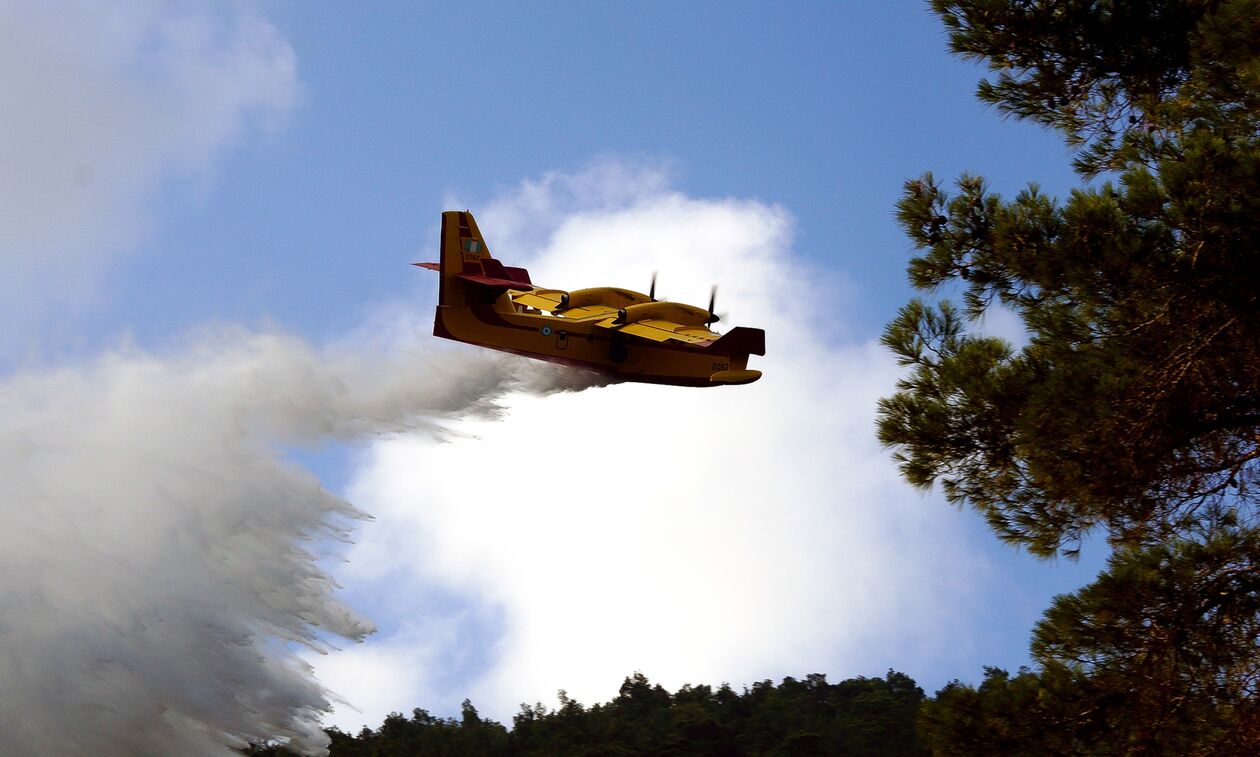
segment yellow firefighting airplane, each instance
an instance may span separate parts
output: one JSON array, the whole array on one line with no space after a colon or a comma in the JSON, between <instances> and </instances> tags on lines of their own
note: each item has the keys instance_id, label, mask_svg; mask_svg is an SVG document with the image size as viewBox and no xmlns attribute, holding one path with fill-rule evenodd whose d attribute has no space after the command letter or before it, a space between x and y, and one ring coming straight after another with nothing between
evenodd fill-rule
<instances>
[{"instance_id":1,"label":"yellow firefighting airplane","mask_svg":"<svg viewBox=\"0 0 1260 757\"><path fill-rule=\"evenodd\" d=\"M750 383L760 378L761 371L746 369L749 354L764 355L764 330L739 326L720 336L707 327L718 320L711 298L709 309L655 300L654 283L648 295L619 288L601 287L567 292L533 286L525 269L505 266L492 256L470 212L447 211L442 214L441 262L414 264L441 273L433 333L437 336L609 374L621 380L689 386L712 386Z\"/></svg>"}]
</instances>

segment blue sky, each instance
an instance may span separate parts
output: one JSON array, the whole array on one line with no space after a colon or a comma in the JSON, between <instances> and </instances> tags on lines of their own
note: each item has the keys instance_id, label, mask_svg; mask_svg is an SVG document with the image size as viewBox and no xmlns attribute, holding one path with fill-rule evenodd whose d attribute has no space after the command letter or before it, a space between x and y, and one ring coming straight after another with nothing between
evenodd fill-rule
<instances>
[{"instance_id":1,"label":"blue sky","mask_svg":"<svg viewBox=\"0 0 1260 757\"><path fill-rule=\"evenodd\" d=\"M432 255L441 209L472 208L495 254L576 285L643 286L648 256L675 298L701 302L712 272L736 324L768 325L765 382L692 400L657 389L618 387L542 397L508 394L498 420L465 419L455 399L434 400L456 440L443 446L427 435L361 433L333 412L324 435L280 413L260 445L287 449L307 475L375 517L325 570L346 587L338 596L381 629L341 655L310 656L321 681L359 706L361 716L341 706L333 721L348 727L415 706L452 714L466 695L506 720L515 701L550 698L561 685L584 701L609 697L635 664L672 687L701 674L715 682L825 672L834 680L900 668L931 692L951 679L978 680L983 665L1023 665L1030 629L1051 596L1086 582L1102 563L1095 544L1080 563L1039 561L998 544L977 517L898 484L870 426L873 398L889 392L896 370L873 342L911 293L903 273L911 249L893 219L902 183L929 170L946 180L970 170L1007 195L1031 181L1060 196L1076 184L1057 136L1001 117L972 97L981 70L946 53L944 30L921 1L881 3L306 3L129 5L110 15L83 5L14 5L10 28L27 31L7 98L30 115L5 158L49 182L43 195L14 184L0 198L17 207L31 195L54 219L0 240L0 254L13 265L0 358L10 393L56 367L102 382L101 426L133 434L107 353L165 366L173 386L199 376L189 355L245 361L280 353L275 384L361 345L442 365L465 365L426 335L435 280L406 264ZM784 624L687 667L687 643L660 638L627 658L604 649L607 682L557 681L505 656L531 657L568 671L546 636L549 622L605 631L557 593L533 594L510 579L528 565L495 565L499 554L560 571L566 563L471 537L488 522L514 519L487 494L462 510L451 473L472 460L499 470L562 416L583 437L618 443L612 420L686 437L708 427L726 429L728 456L813 433L808 467L793 468L772 449L747 457L741 485L762 499L731 504L764 535L761 546L692 496L729 463L714 457L658 495L671 508L643 516L640 542L618 542L616 522L561 509L539 511L582 524L562 541L597 566L602 537L628 561L688 572L697 628L756 627L756 612L799 612L810 595L843 594L806 636ZM800 604L774 604L777 591L748 589L751 617L735 620L741 596L719 576L676 557L692 548L712 563L742 545L744 562L788 565L781 580L801 587ZM876 623L841 613L904 593ZM207 476L246 476L209 456L184 461ZM800 653L738 660L739 648L794 646ZM517 524L551 554L558 527ZM335 386L360 387L365 371L333 372ZM252 429L247 411L224 399L225 413ZM835 543L805 538L812 528L837 531ZM681 597L652 611L691 613ZM637 480L643 459L620 460ZM196 335L219 329L210 351ZM172 522L173 534L206 516ZM585 508L614 507L595 494ZM374 687L394 696L363 701Z\"/></svg>"},{"instance_id":2,"label":"blue sky","mask_svg":"<svg viewBox=\"0 0 1260 757\"><path fill-rule=\"evenodd\" d=\"M206 180L163 187L156 233L141 256L112 280L112 292L147 291L146 298L112 296L110 320L158 339L164 330L212 318L255 319L265 315L309 334L334 335L365 302L410 291L416 277L400 267L428 237L444 198L453 193L472 206L501 188L550 171L574 171L599 155L666 161L675 166L681 188L697 196L753 198L787 207L799 221L797 247L803 255L844 272L861 286L836 305L838 315L867 332L876 331L908 296L903 270L908 247L891 217L903 181L930 169L943 178L974 170L1011 193L1031 179L1057 191L1073 183L1062 143L1038 127L1004 120L971 97L979 70L946 54L943 30L922 3L691 3L669 8L653 3L499 3L275 4L268 13L297 56L300 100L281 126L225 151ZM143 308L161 308L163 325L150 325Z\"/></svg>"}]
</instances>

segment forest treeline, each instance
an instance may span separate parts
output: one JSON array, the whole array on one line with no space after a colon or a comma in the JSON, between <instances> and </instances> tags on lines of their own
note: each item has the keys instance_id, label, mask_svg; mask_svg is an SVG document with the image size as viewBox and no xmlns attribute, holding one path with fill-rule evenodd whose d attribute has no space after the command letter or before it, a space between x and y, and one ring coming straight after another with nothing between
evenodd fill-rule
<instances>
[{"instance_id":1,"label":"forest treeline","mask_svg":"<svg viewBox=\"0 0 1260 757\"><path fill-rule=\"evenodd\" d=\"M391 713L377 730L365 728L353 736L330 728L330 757L386 757L394 755L433 755L439 757L524 757L562 755L578 757L621 757L660 755L732 757L836 755L914 757L930 755L915 729L916 718L925 700L923 690L907 675L891 671L884 677L851 679L829 684L823 674L810 674L801 681L788 676L777 686L767 679L737 692L729 686L685 685L672 694L639 673L625 679L617 696L609 702L586 707L560 692L558 708L524 704L509 729L502 724L482 717L466 699L459 719L435 717L419 708L409 716ZM247 755L289 755L281 745L256 746Z\"/></svg>"}]
</instances>

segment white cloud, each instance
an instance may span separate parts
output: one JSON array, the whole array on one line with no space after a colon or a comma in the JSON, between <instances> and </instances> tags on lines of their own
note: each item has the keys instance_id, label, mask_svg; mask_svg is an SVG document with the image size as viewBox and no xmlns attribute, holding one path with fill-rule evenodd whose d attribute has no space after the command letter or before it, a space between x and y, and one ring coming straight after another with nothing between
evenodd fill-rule
<instances>
[{"instance_id":1,"label":"white cloud","mask_svg":"<svg viewBox=\"0 0 1260 757\"><path fill-rule=\"evenodd\" d=\"M204 177L212 168L212 160L252 122L266 127L286 115L298 95L294 51L250 4L135 2L111 3L18 1L0 4L0 202L6 221L0 225L0 318L14 330L53 309L90 298L103 263L133 249L150 225L148 201L160 182L173 176Z\"/></svg>"},{"instance_id":2,"label":"white cloud","mask_svg":"<svg viewBox=\"0 0 1260 757\"><path fill-rule=\"evenodd\" d=\"M550 698L558 688L585 702L610 699L623 677L638 669L671 687L686 682L740 682L817 671L872 675L950 652L940 628L961 624L980 565L963 555L961 524L947 508L933 507L905 488L874 438L874 403L894 382L898 370L874 342L842 344L828 337L832 307L825 279L791 252L791 217L782 209L751 201L693 199L669 188L658 170L604 162L577 177L548 176L478 213L479 224L497 258L529 267L535 282L563 288L609 284L645 289L651 271L660 270L659 295L702 305L710 283L721 283L718 309L731 315L722 323L766 328L768 354L749 363L766 374L754 385L705 390L623 384L577 395L510 399L503 423L459 422L463 436L444 444L406 436L376 443L362 460L349 496L379 520L363 529L343 575L354 597L388 590L390 597L423 596L435 587L463 598L465 607L500 613L501 622L450 640L447 654L480 647L489 657L476 679L443 691L415 676L396 679L388 700L449 712L465 695L494 717L509 719L518 703ZM445 611L421 600L389 604L381 619L402 629L435 622ZM332 721L346 728L378 724L385 713L359 702L364 712L339 711ZM317 662L317 675L334 690L350 691L354 673ZM611 201L590 202L568 188L620 184ZM546 208L549 225L520 231L530 208ZM363 648L407 649L388 632ZM429 644L425 659L442 660L443 653Z\"/></svg>"}]
</instances>

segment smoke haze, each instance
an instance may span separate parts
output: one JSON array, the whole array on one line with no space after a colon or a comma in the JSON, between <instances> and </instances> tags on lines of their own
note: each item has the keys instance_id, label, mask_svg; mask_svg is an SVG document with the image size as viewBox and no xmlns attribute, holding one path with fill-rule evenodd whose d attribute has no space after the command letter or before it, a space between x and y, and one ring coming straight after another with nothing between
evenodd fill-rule
<instances>
[{"instance_id":1,"label":"smoke haze","mask_svg":"<svg viewBox=\"0 0 1260 757\"><path fill-rule=\"evenodd\" d=\"M219 754L250 739L287 735L302 749L318 752L327 740L318 725L329 698L296 653L369 634L373 626L333 598L335 583L316 563L331 539L343 539L358 510L322 488L316 477L285 458L283 447L420 428L438 429L441 419L455 415L494 416L497 398L514 389L540 393L584 387L585 375L482 351L429 351L427 359L403 345L391 350L317 350L292 335L227 328L198 336L190 347L169 358L127 349L105 355L87 367L16 375L0 383L0 497L6 522L0 534L0 729L16 754Z\"/></svg>"}]
</instances>

